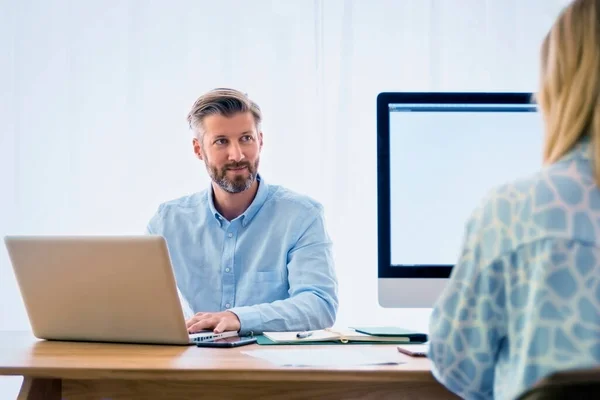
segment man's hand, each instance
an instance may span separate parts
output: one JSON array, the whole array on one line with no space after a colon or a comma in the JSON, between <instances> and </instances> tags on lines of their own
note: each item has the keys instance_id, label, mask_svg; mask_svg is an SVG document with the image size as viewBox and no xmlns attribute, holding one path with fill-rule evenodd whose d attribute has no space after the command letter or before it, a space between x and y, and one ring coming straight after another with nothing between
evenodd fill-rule
<instances>
[{"instance_id":1,"label":"man's hand","mask_svg":"<svg viewBox=\"0 0 600 400\"><path fill-rule=\"evenodd\" d=\"M216 333L220 333L226 331L239 331L241 327L239 319L235 313L228 311L212 313L206 313L200 312L195 314L193 317L186 321L186 326L189 333L196 333L203 330L212 330Z\"/></svg>"}]
</instances>

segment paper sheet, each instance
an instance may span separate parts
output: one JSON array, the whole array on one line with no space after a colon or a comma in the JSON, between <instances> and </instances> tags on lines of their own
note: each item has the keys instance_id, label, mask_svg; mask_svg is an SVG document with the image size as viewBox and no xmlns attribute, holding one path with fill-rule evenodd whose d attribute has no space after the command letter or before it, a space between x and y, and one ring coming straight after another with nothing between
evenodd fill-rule
<instances>
[{"instance_id":1,"label":"paper sheet","mask_svg":"<svg viewBox=\"0 0 600 400\"><path fill-rule=\"evenodd\" d=\"M243 353L253 357L259 358L280 366L303 367L343 367L360 366L383 365L398 365L404 363L396 348L377 349L367 348L353 347L351 348L311 349L273 349L244 351Z\"/></svg>"}]
</instances>

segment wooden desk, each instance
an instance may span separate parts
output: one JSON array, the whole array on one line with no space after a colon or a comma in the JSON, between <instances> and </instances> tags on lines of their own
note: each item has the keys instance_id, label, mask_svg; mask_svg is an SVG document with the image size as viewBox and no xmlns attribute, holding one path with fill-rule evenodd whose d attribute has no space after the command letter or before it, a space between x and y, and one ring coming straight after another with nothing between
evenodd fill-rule
<instances>
[{"instance_id":1,"label":"wooden desk","mask_svg":"<svg viewBox=\"0 0 600 400\"><path fill-rule=\"evenodd\" d=\"M399 354L407 361L403 365L324 369L280 367L241 353L252 349L297 348L299 346L262 346L254 345L228 349L209 349L192 346L165 346L38 341L30 333L0 332L0 375L23 375L24 380L18 400L47 399L51 400L100 399L223 399L352 399L452 399L456 398L434 380L430 372L430 365L428 359L415 359ZM307 351L319 351L324 346L302 346ZM375 346L369 345L351 345L367 352ZM397 351L394 345L384 345L391 351Z\"/></svg>"}]
</instances>

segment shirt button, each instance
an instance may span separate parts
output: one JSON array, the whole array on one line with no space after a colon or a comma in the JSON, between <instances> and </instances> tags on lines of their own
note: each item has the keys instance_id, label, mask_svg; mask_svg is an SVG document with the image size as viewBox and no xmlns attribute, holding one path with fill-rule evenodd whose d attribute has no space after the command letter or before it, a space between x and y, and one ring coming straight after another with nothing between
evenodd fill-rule
<instances>
[{"instance_id":1,"label":"shirt button","mask_svg":"<svg viewBox=\"0 0 600 400\"><path fill-rule=\"evenodd\" d=\"M226 268L225 271L226 272L230 272L230 268Z\"/></svg>"},{"instance_id":2,"label":"shirt button","mask_svg":"<svg viewBox=\"0 0 600 400\"><path fill-rule=\"evenodd\" d=\"M230 304L228 302L225 306L226 308L230 308Z\"/></svg>"},{"instance_id":3,"label":"shirt button","mask_svg":"<svg viewBox=\"0 0 600 400\"><path fill-rule=\"evenodd\" d=\"M228 233L228 237L230 238L233 237L233 233Z\"/></svg>"}]
</instances>

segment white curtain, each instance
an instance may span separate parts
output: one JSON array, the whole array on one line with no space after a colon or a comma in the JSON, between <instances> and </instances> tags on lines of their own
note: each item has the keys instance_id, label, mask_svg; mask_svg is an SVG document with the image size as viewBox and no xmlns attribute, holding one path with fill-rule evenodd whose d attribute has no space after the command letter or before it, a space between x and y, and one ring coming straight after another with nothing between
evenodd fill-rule
<instances>
[{"instance_id":1,"label":"white curtain","mask_svg":"<svg viewBox=\"0 0 600 400\"><path fill-rule=\"evenodd\" d=\"M384 310L377 305L375 98L382 91L532 91L537 87L539 42L566 0L220 0L177 0L173 1L117 0L87 1L0 0L0 234L109 234L140 233L160 202L204 188L209 184L203 165L193 157L185 116L197 95L211 88L228 86L244 90L263 107L265 144L260 171L267 180L315 197L325 205L330 235L334 239L340 287L339 324L396 324L425 329L428 316L411 310ZM30 330L29 324L4 246L0 246L0 330Z\"/></svg>"}]
</instances>

